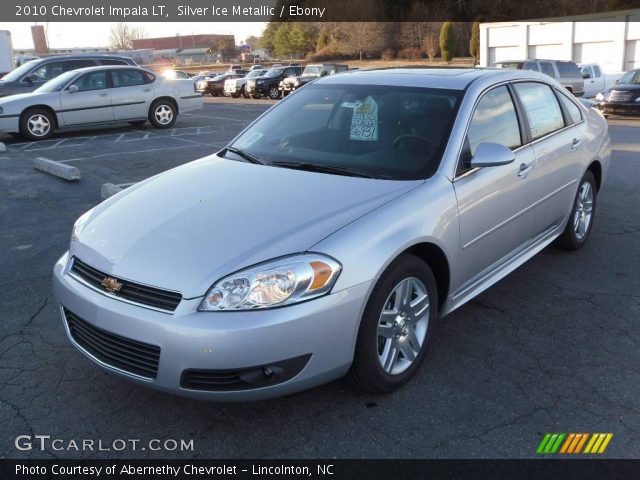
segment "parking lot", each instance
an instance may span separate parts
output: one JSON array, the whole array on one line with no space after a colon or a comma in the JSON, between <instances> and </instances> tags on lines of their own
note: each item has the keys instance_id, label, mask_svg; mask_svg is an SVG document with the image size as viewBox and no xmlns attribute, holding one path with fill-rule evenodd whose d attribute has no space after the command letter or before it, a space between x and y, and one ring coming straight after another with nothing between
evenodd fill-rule
<instances>
[{"instance_id":1,"label":"parking lot","mask_svg":"<svg viewBox=\"0 0 640 480\"><path fill-rule=\"evenodd\" d=\"M543 435L548 432L610 432L614 435L606 453L607 457L638 457L640 436L640 217L637 206L640 202L640 120L610 120L614 151L609 176L601 193L593 233L585 249L571 254L551 247L468 304L442 320L425 362L415 379L395 394L385 396L360 393L343 380L289 397L257 403L231 404L206 403L170 396L121 380L98 369L68 343L51 296L51 267L68 246L72 224L79 215L101 201L100 191L102 183L129 184L216 151L274 101L207 98L203 109L180 117L174 128L165 131L127 126L68 132L39 143L0 135L8 150L0 154L0 440L0 457L112 458L115 452L19 451L13 446L16 435L44 435L65 439L100 439L107 444L115 439L194 439L194 451L126 451L116 455L134 458L316 458L453 458L533 457ZM38 156L78 166L83 180L71 184L33 169L31 161Z\"/></svg>"}]
</instances>

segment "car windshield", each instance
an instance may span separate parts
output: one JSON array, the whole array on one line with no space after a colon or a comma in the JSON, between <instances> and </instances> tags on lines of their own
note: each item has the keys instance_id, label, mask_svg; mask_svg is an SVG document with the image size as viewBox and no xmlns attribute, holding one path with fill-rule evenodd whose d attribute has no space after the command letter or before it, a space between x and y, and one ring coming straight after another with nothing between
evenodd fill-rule
<instances>
[{"instance_id":1,"label":"car windshield","mask_svg":"<svg viewBox=\"0 0 640 480\"><path fill-rule=\"evenodd\" d=\"M216 76L211 80L216 81L218 81L223 80L229 76L226 74L220 74Z\"/></svg>"},{"instance_id":2,"label":"car windshield","mask_svg":"<svg viewBox=\"0 0 640 480\"><path fill-rule=\"evenodd\" d=\"M264 77L268 78L280 76L283 71L283 69L281 68L272 68L265 73Z\"/></svg>"},{"instance_id":3,"label":"car windshield","mask_svg":"<svg viewBox=\"0 0 640 480\"><path fill-rule=\"evenodd\" d=\"M640 84L640 70L636 70L625 73L619 80L618 83L623 84Z\"/></svg>"},{"instance_id":4,"label":"car windshield","mask_svg":"<svg viewBox=\"0 0 640 480\"><path fill-rule=\"evenodd\" d=\"M43 84L42 86L35 90L35 92L40 93L54 92L62 90L67 83L77 75L77 71L70 71L62 74L58 76Z\"/></svg>"},{"instance_id":5,"label":"car windshield","mask_svg":"<svg viewBox=\"0 0 640 480\"><path fill-rule=\"evenodd\" d=\"M36 64L36 60L32 60L28 62L13 70L7 74L3 78L2 76L2 81L10 82L19 80L33 68Z\"/></svg>"},{"instance_id":6,"label":"car windshield","mask_svg":"<svg viewBox=\"0 0 640 480\"><path fill-rule=\"evenodd\" d=\"M321 66L307 66L304 70L303 75L316 75L320 74L321 68Z\"/></svg>"},{"instance_id":7,"label":"car windshield","mask_svg":"<svg viewBox=\"0 0 640 480\"><path fill-rule=\"evenodd\" d=\"M246 130L231 146L266 164L303 164L306 168L310 167L339 169L356 172L363 176L400 180L429 178L437 170L457 111L462 92L457 90L434 89L398 86L342 85L311 84L280 104Z\"/></svg>"},{"instance_id":8,"label":"car windshield","mask_svg":"<svg viewBox=\"0 0 640 480\"><path fill-rule=\"evenodd\" d=\"M246 78L252 78L260 76L265 71L263 70L251 70L246 76Z\"/></svg>"}]
</instances>

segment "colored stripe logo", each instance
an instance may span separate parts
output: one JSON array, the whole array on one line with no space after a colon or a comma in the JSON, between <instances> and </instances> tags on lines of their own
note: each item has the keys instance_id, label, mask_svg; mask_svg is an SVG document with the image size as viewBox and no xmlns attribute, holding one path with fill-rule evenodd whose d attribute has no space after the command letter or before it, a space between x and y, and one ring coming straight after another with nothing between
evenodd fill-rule
<instances>
[{"instance_id":1,"label":"colored stripe logo","mask_svg":"<svg viewBox=\"0 0 640 480\"><path fill-rule=\"evenodd\" d=\"M537 454L577 454L581 453L588 454L600 454L604 453L613 436L613 433L571 433L567 434L563 433L547 433L543 438L536 451Z\"/></svg>"}]
</instances>

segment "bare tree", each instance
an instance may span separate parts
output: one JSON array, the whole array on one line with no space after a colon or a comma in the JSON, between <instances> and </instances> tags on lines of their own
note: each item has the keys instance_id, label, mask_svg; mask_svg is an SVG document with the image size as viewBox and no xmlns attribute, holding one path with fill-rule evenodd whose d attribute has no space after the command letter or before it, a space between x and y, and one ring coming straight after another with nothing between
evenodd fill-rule
<instances>
[{"instance_id":1,"label":"bare tree","mask_svg":"<svg viewBox=\"0 0 640 480\"><path fill-rule=\"evenodd\" d=\"M131 50L133 47L133 40L141 39L146 37L146 34L143 28L130 25L124 22L113 24L110 30L110 49L118 51L125 50Z\"/></svg>"},{"instance_id":2,"label":"bare tree","mask_svg":"<svg viewBox=\"0 0 640 480\"><path fill-rule=\"evenodd\" d=\"M341 25L342 34L340 43L346 53L358 54L361 61L365 53L381 51L386 46L386 34L387 24L383 22L346 22Z\"/></svg>"},{"instance_id":3,"label":"bare tree","mask_svg":"<svg viewBox=\"0 0 640 480\"><path fill-rule=\"evenodd\" d=\"M432 31L423 37L423 50L426 54L431 62L433 62L438 53L439 47L439 37L437 32Z\"/></svg>"}]
</instances>

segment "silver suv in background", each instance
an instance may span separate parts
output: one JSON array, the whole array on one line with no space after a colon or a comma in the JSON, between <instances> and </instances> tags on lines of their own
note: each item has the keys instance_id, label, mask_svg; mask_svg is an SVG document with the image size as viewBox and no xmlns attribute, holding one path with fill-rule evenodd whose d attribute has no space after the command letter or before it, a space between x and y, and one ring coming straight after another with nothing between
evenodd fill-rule
<instances>
[{"instance_id":1,"label":"silver suv in background","mask_svg":"<svg viewBox=\"0 0 640 480\"><path fill-rule=\"evenodd\" d=\"M29 61L5 75L0 81L0 97L17 94L32 92L48 81L67 71L103 65L107 66L122 65L138 66L133 59L119 55L101 54L84 54L80 55L71 55L53 56Z\"/></svg>"},{"instance_id":2,"label":"silver suv in background","mask_svg":"<svg viewBox=\"0 0 640 480\"><path fill-rule=\"evenodd\" d=\"M495 63L494 66L500 68L526 70L530 70L543 73L555 79L577 97L584 95L584 82L582 74L577 65L571 61L548 60L536 59L528 59L526 60L504 61Z\"/></svg>"}]
</instances>

